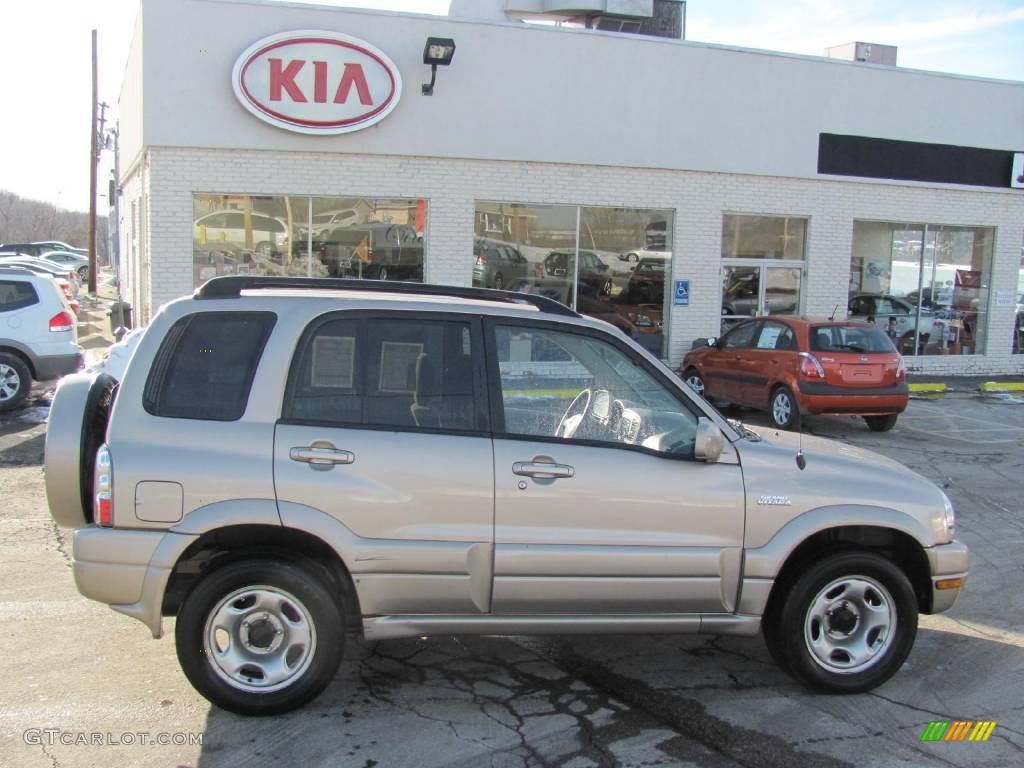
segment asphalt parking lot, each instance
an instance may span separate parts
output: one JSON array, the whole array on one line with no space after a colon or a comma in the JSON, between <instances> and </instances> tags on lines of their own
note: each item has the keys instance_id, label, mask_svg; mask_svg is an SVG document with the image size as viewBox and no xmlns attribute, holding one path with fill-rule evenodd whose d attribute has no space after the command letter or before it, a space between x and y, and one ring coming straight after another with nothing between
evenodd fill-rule
<instances>
[{"instance_id":1,"label":"asphalt parking lot","mask_svg":"<svg viewBox=\"0 0 1024 768\"><path fill-rule=\"evenodd\" d=\"M916 645L901 673L873 693L848 697L810 695L774 666L760 638L645 636L570 638L430 638L372 643L353 640L335 681L323 696L296 714L266 719L245 719L214 709L193 691L178 668L171 636L154 642L141 624L79 596L72 581L68 533L55 528L46 509L41 466L47 399L43 391L28 408L0 418L0 624L3 641L0 657L0 765L39 766L135 765L144 766L512 766L894 766L933 765L1007 766L1024 764L1024 590L1024 507L1020 499L1024 466L1024 397L955 393L938 400L914 400L891 434L871 434L859 419L808 418L804 430L880 451L946 487L959 512L959 535L972 548L972 567L966 593L950 613L922 618ZM922 743L922 732L934 720L997 721L989 741ZM173 743L201 736L202 744L152 744L162 733Z\"/></svg>"}]
</instances>

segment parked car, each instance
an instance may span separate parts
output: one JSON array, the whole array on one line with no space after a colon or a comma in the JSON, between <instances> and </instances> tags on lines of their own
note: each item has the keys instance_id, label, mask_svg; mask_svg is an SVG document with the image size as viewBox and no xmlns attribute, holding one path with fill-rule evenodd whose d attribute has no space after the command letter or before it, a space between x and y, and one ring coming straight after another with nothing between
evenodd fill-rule
<instances>
[{"instance_id":1,"label":"parked car","mask_svg":"<svg viewBox=\"0 0 1024 768\"><path fill-rule=\"evenodd\" d=\"M87 256L82 256L76 253L64 251L48 251L41 254L40 258L51 262L59 266L64 266L75 271L80 283L84 283L87 281L89 272L89 262Z\"/></svg>"},{"instance_id":2,"label":"parked car","mask_svg":"<svg viewBox=\"0 0 1024 768\"><path fill-rule=\"evenodd\" d=\"M530 264L518 249L507 243L481 238L474 240L474 254L475 258L472 281L472 285L498 289L502 289L520 279L528 277L530 273Z\"/></svg>"},{"instance_id":3,"label":"parked car","mask_svg":"<svg viewBox=\"0 0 1024 768\"><path fill-rule=\"evenodd\" d=\"M888 337L879 329L867 323L789 316L744 320L719 339L712 339L687 354L677 372L694 391L711 399L768 411L772 424L780 429L799 430L802 415L817 414L862 416L872 432L890 431L908 404L909 393L903 360Z\"/></svg>"},{"instance_id":4,"label":"parked car","mask_svg":"<svg viewBox=\"0 0 1024 768\"><path fill-rule=\"evenodd\" d=\"M359 225L336 227L312 242L314 259L318 259L326 266L330 277L350 276L372 279L421 281L423 274L423 245L414 228L406 225L382 223L369 223ZM306 255L306 242L295 242L296 253L300 258Z\"/></svg>"},{"instance_id":5,"label":"parked car","mask_svg":"<svg viewBox=\"0 0 1024 768\"><path fill-rule=\"evenodd\" d=\"M818 438L793 434L735 426L619 330L539 296L465 288L365 281L222 277L161 308L144 331L119 385L100 373L64 378L53 400L46 437L45 477L49 507L57 525L74 528L73 569L79 591L143 622L157 639L171 615L178 658L191 684L214 704L234 712L265 715L295 709L317 696L334 679L349 634L376 639L461 634L712 632L748 636L762 629L772 654L791 675L814 690L851 694L878 687L901 668L915 640L918 615L951 608L969 570L967 548L955 539L955 510L940 488L888 458ZM824 323L836 340L874 339L860 323Z\"/></svg>"},{"instance_id":6,"label":"parked car","mask_svg":"<svg viewBox=\"0 0 1024 768\"><path fill-rule=\"evenodd\" d=\"M630 276L623 294L626 303L633 304L660 304L664 301L665 275L669 262L658 258L643 258L637 264Z\"/></svg>"},{"instance_id":7,"label":"parked car","mask_svg":"<svg viewBox=\"0 0 1024 768\"><path fill-rule=\"evenodd\" d=\"M76 297L77 289L72 287L72 283L67 278L42 270L7 261L0 260L0 275L7 274L11 272L36 274L52 280L56 285L76 318L80 313L80 304Z\"/></svg>"},{"instance_id":8,"label":"parked car","mask_svg":"<svg viewBox=\"0 0 1024 768\"><path fill-rule=\"evenodd\" d=\"M38 245L49 251L57 251L75 254L87 259L88 257L88 250L83 248L78 248L70 245L62 241L37 241L32 245Z\"/></svg>"},{"instance_id":9,"label":"parked car","mask_svg":"<svg viewBox=\"0 0 1024 768\"><path fill-rule=\"evenodd\" d=\"M246 241L246 213L239 210L224 210L202 215L194 221L193 230L194 247L201 249L209 248L215 250L226 244L241 249L249 249L263 256L270 256L287 251L288 237L287 223L282 219L261 213L253 212L249 214L249 229L252 239L249 245Z\"/></svg>"},{"instance_id":10,"label":"parked car","mask_svg":"<svg viewBox=\"0 0 1024 768\"><path fill-rule=\"evenodd\" d=\"M76 270L44 259L17 254L6 253L0 252L0 265L21 267L37 273L52 275L66 280L72 287L73 295L78 296L80 284Z\"/></svg>"},{"instance_id":11,"label":"parked car","mask_svg":"<svg viewBox=\"0 0 1024 768\"><path fill-rule=\"evenodd\" d=\"M337 227L354 225L360 223L360 215L355 209L348 208L344 209L331 210L313 214L312 219L312 230L314 238L318 238Z\"/></svg>"},{"instance_id":12,"label":"parked car","mask_svg":"<svg viewBox=\"0 0 1024 768\"><path fill-rule=\"evenodd\" d=\"M633 264L639 263L643 259L659 259L665 261L671 260L671 252L664 250L658 250L643 248L623 252L619 254L618 259Z\"/></svg>"},{"instance_id":13,"label":"parked car","mask_svg":"<svg viewBox=\"0 0 1024 768\"><path fill-rule=\"evenodd\" d=\"M890 336L899 351L905 354L913 354L918 307L904 300L887 294L859 293L850 296L848 303L848 317L865 320L869 317L874 317L878 326ZM936 316L930 311L922 306L920 328L918 336L918 353L923 353L932 338Z\"/></svg>"},{"instance_id":14,"label":"parked car","mask_svg":"<svg viewBox=\"0 0 1024 768\"><path fill-rule=\"evenodd\" d=\"M44 252L54 250L41 243L6 243L0 245L0 252L20 254L27 256L38 257Z\"/></svg>"},{"instance_id":15,"label":"parked car","mask_svg":"<svg viewBox=\"0 0 1024 768\"><path fill-rule=\"evenodd\" d=\"M29 395L33 380L45 381L55 379L78 370L82 361L82 349L77 343L76 319L54 279L17 268L0 268L0 412L10 411L19 406Z\"/></svg>"},{"instance_id":16,"label":"parked car","mask_svg":"<svg viewBox=\"0 0 1024 768\"><path fill-rule=\"evenodd\" d=\"M611 268L593 251L580 250L578 276L579 282L590 286L602 295L610 295L613 285ZM573 261L575 253L573 250L553 250L546 257L541 266L542 273L539 277L549 277L567 279L571 281L574 270Z\"/></svg>"}]
</instances>

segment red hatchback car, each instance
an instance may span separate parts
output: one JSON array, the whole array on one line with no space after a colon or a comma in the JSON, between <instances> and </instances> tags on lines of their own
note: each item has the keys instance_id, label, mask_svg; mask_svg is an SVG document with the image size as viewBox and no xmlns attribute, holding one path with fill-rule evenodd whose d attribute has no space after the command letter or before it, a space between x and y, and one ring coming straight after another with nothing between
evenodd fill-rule
<instances>
[{"instance_id":1,"label":"red hatchback car","mask_svg":"<svg viewBox=\"0 0 1024 768\"><path fill-rule=\"evenodd\" d=\"M798 429L801 415L862 415L871 431L889 431L909 402L904 361L886 334L873 325L858 321L819 319L791 316L773 316L751 319L738 324L720 339L712 339L688 353L677 372L691 388L712 400L767 410L773 425L785 429Z\"/></svg>"}]
</instances>

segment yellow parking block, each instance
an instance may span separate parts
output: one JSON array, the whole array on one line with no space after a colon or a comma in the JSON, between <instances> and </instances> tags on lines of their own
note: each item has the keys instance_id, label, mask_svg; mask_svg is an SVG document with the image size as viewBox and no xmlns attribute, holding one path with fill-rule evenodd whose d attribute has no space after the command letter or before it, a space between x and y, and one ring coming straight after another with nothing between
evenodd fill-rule
<instances>
[{"instance_id":1,"label":"yellow parking block","mask_svg":"<svg viewBox=\"0 0 1024 768\"><path fill-rule=\"evenodd\" d=\"M913 393L945 393L948 389L946 384L939 382L932 382L928 383L909 383L909 391Z\"/></svg>"},{"instance_id":2,"label":"yellow parking block","mask_svg":"<svg viewBox=\"0 0 1024 768\"><path fill-rule=\"evenodd\" d=\"M1024 392L1024 382L983 382L978 386L980 392Z\"/></svg>"}]
</instances>

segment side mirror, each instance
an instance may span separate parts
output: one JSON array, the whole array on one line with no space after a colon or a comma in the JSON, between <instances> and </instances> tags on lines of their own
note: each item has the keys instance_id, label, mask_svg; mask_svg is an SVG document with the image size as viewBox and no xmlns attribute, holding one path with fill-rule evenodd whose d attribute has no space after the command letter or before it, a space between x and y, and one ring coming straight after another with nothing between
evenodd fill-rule
<instances>
[{"instance_id":1,"label":"side mirror","mask_svg":"<svg viewBox=\"0 0 1024 768\"><path fill-rule=\"evenodd\" d=\"M724 436L720 429L709 419L705 417L700 417L697 426L694 449L694 455L697 460L701 460L711 463L715 462L720 458L724 445Z\"/></svg>"},{"instance_id":2,"label":"side mirror","mask_svg":"<svg viewBox=\"0 0 1024 768\"><path fill-rule=\"evenodd\" d=\"M717 348L719 340L715 337L711 337L705 340L706 346L712 348Z\"/></svg>"}]
</instances>

